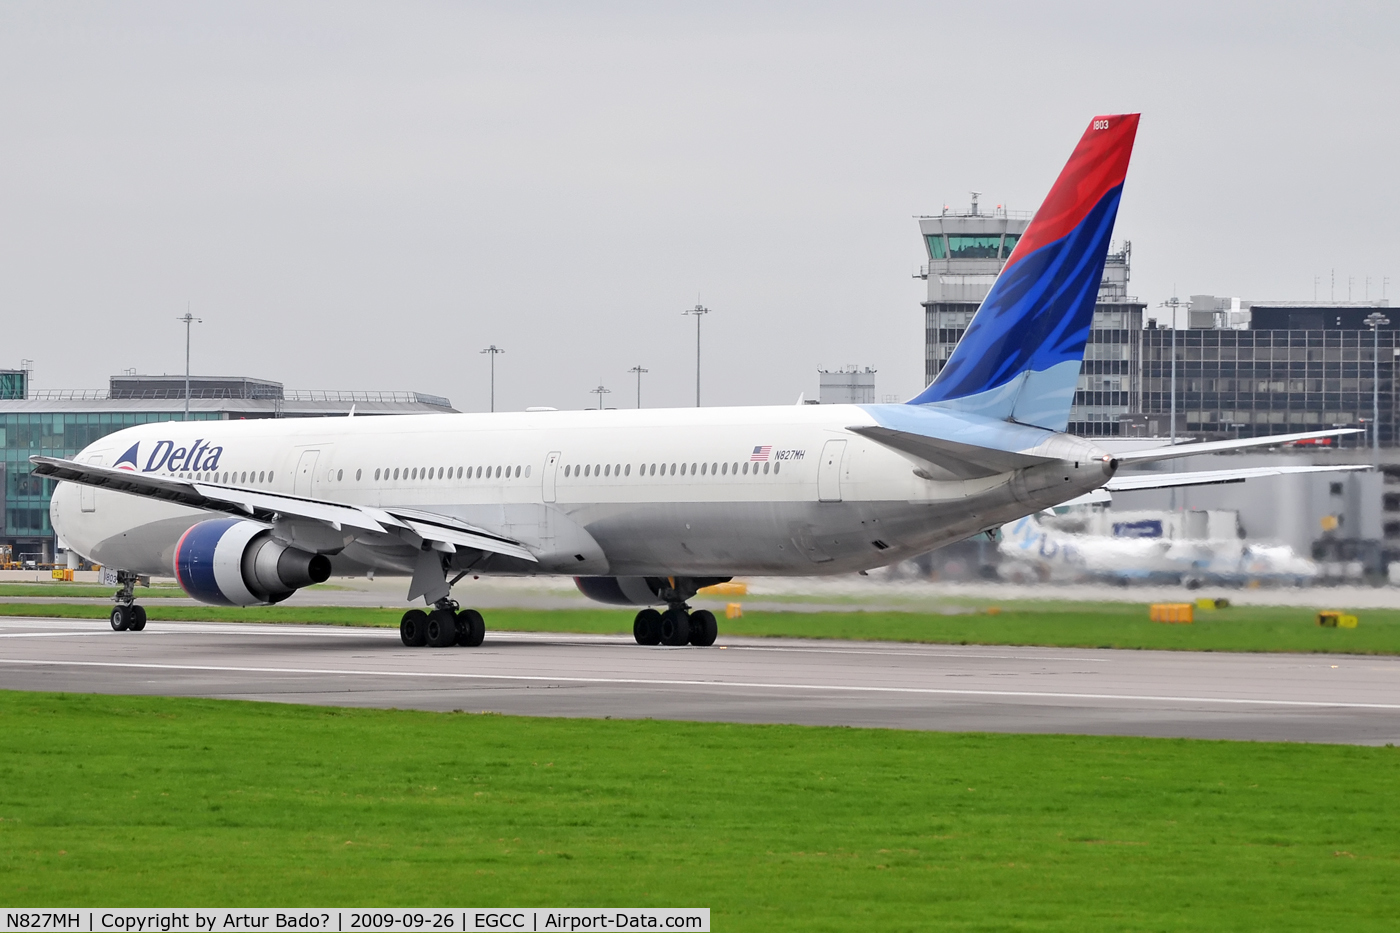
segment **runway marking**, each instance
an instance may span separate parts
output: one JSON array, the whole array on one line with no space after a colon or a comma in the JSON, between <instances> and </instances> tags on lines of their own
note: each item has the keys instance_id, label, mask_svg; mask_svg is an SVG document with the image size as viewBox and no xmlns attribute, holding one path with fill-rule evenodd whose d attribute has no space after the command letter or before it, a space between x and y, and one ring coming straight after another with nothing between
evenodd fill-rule
<instances>
[{"instance_id":1,"label":"runway marking","mask_svg":"<svg viewBox=\"0 0 1400 933\"><path fill-rule=\"evenodd\" d=\"M1310 701L1179 696L1105 694L903 687L772 683L735 681L628 678L592 678L586 677L448 672L253 667L30 659L0 659L0 664L43 666L71 666L153 670L252 673L522 681L531 682L690 687L720 687L752 689L997 697L1035 699L1068 699L1268 706L1303 708L1330 708L1400 710L1400 704L1363 703L1343 701Z\"/></svg>"}]
</instances>

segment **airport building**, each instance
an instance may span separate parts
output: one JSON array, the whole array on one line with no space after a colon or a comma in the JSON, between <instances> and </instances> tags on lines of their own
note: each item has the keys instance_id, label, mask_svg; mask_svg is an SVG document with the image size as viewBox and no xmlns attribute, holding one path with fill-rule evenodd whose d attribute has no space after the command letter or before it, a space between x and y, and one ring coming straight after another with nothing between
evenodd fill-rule
<instances>
[{"instance_id":1,"label":"airport building","mask_svg":"<svg viewBox=\"0 0 1400 933\"><path fill-rule=\"evenodd\" d=\"M996 208L989 213L981 210L975 193L968 213L950 212L917 218L929 262L918 273L929 284L924 306L926 323L925 384L932 382L942 369L1033 215ZM1127 294L1131 268L1131 243L1124 241L1121 249L1108 255L1068 430L1084 436L1111 436L1119 434L1124 417L1141 410L1141 361L1145 304Z\"/></svg>"},{"instance_id":2,"label":"airport building","mask_svg":"<svg viewBox=\"0 0 1400 933\"><path fill-rule=\"evenodd\" d=\"M4 522L0 529L0 555L8 546L11 562L51 563L57 546L49 522L49 500L54 482L31 475L28 457L38 454L69 458L100 437L134 425L165 421L344 416L413 413L454 412L448 399L417 392L286 390L281 383L246 377L190 376L188 397L185 376L112 376L107 390L35 390L27 370L0 370L0 489L4 490Z\"/></svg>"},{"instance_id":3,"label":"airport building","mask_svg":"<svg viewBox=\"0 0 1400 933\"><path fill-rule=\"evenodd\" d=\"M1172 405L1170 360L1175 347L1177 433L1216 439L1262 436L1336 427L1355 427L1378 432L1381 447L1396 445L1395 370L1400 314L1392 317L1387 301L1330 303L1251 302L1197 294L1190 299L1187 329L1159 328L1151 319L1143 335L1143 434L1169 434ZM1379 325L1373 332L1368 319Z\"/></svg>"}]
</instances>

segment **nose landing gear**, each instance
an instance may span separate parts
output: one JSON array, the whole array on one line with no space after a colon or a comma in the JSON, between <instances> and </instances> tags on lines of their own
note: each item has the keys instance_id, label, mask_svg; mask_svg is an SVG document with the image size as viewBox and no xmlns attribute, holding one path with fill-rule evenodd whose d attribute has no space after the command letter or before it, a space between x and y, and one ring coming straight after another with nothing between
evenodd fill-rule
<instances>
[{"instance_id":1,"label":"nose landing gear","mask_svg":"<svg viewBox=\"0 0 1400 933\"><path fill-rule=\"evenodd\" d=\"M476 647L482 644L485 634L485 624L482 615L474 609L459 610L457 602L444 598L436 602L431 612L415 609L405 612L401 620L400 633L402 643L409 647L429 646L439 648L455 645L466 647Z\"/></svg>"}]
</instances>

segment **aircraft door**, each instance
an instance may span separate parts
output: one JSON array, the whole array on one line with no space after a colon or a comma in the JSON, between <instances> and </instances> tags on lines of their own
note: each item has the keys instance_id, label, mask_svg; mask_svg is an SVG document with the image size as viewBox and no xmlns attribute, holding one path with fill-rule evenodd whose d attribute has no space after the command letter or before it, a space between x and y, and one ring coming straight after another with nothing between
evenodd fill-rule
<instances>
[{"instance_id":1,"label":"aircraft door","mask_svg":"<svg viewBox=\"0 0 1400 933\"><path fill-rule=\"evenodd\" d=\"M818 469L818 499L822 502L842 502L840 478L843 458L847 442L843 439L833 439L826 442L823 448Z\"/></svg>"},{"instance_id":2,"label":"aircraft door","mask_svg":"<svg viewBox=\"0 0 1400 933\"><path fill-rule=\"evenodd\" d=\"M294 487L293 494L298 496L311 497L312 493L314 472L319 455L319 450L304 450L301 455L294 479Z\"/></svg>"},{"instance_id":3,"label":"aircraft door","mask_svg":"<svg viewBox=\"0 0 1400 933\"><path fill-rule=\"evenodd\" d=\"M85 484L80 486L80 510L83 512L95 512L95 488ZM96 455L88 458L85 462L89 464L101 466L104 458L100 455Z\"/></svg>"},{"instance_id":4,"label":"aircraft door","mask_svg":"<svg viewBox=\"0 0 1400 933\"><path fill-rule=\"evenodd\" d=\"M556 501L556 472L561 453L557 451L549 453L542 474L542 498L545 503L552 503Z\"/></svg>"}]
</instances>

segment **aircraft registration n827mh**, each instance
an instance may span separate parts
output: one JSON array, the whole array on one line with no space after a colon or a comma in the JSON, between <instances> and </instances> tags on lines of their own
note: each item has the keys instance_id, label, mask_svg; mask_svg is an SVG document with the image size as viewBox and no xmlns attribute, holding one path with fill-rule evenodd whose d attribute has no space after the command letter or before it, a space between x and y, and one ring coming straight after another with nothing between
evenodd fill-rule
<instances>
[{"instance_id":1,"label":"aircraft registration n827mh","mask_svg":"<svg viewBox=\"0 0 1400 933\"><path fill-rule=\"evenodd\" d=\"M1138 122L1130 115L1095 116L937 379L907 404L504 413L148 424L109 434L69 460L33 456L34 472L61 480L51 502L52 527L76 553L119 572L112 628L139 631L146 622L133 590L141 575L174 573L187 594L206 603L242 606L274 603L333 573L408 576L408 601L421 597L430 611L406 611L400 630L405 645L480 645L485 632L483 616L451 599L452 586L466 574L568 574L594 600L641 606L633 630L639 644L711 645L718 631L714 614L686 606L699 588L742 574L813 575L855 572L899 561L1114 484L1118 464L1289 440L1278 436L1112 454L1066 428ZM1132 488L1233 480L1231 470L1132 478Z\"/></svg>"}]
</instances>

